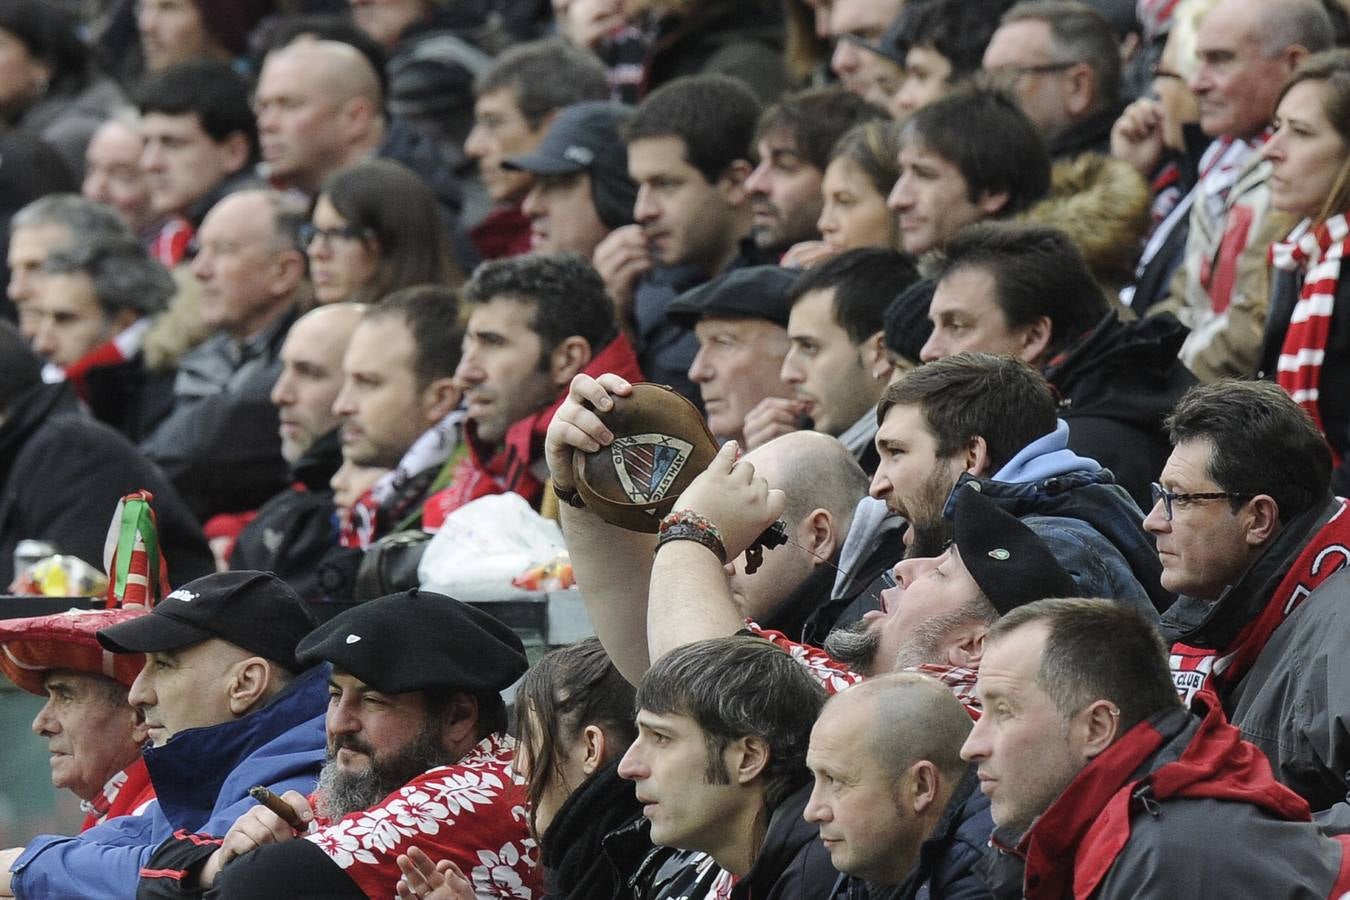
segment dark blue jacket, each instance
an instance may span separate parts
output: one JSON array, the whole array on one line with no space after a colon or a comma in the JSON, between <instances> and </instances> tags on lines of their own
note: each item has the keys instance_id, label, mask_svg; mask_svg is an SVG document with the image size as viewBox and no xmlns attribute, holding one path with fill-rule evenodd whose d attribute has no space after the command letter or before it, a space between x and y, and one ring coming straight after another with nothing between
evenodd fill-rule
<instances>
[{"instance_id":1,"label":"dark blue jacket","mask_svg":"<svg viewBox=\"0 0 1350 900\"><path fill-rule=\"evenodd\" d=\"M1174 598L1160 586L1161 566L1152 540L1142 527L1144 515L1122 486L1116 483L1110 471L1067 449L1069 426L1061 420L1057 429L1026 446L992 478L979 478L967 474L960 477L943 513L951 518L958 492L972 482L1001 508L1025 522L1044 542L1086 595L1133 603L1153 620Z\"/></svg>"},{"instance_id":2,"label":"dark blue jacket","mask_svg":"<svg viewBox=\"0 0 1350 900\"><path fill-rule=\"evenodd\" d=\"M135 896L142 869L159 845L179 831L223 836L238 817L257 803L247 793L251 786L262 784L279 794L291 789L311 794L325 755L324 715L327 704L328 667L320 664L303 673L265 707L238 719L214 726L190 729L176 734L162 747L146 748L143 755L158 797L141 816L122 816L72 837L40 836L31 841L11 869L15 897L48 899Z\"/></svg>"}]
</instances>

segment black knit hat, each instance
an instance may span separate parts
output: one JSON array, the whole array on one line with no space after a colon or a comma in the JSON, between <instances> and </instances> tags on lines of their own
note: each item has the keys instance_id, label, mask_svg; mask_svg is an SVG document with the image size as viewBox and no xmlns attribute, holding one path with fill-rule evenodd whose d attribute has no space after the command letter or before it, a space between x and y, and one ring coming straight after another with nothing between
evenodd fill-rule
<instances>
[{"instance_id":1,"label":"black knit hat","mask_svg":"<svg viewBox=\"0 0 1350 900\"><path fill-rule=\"evenodd\" d=\"M628 174L626 146L620 137L620 130L634 115L632 108L619 103L599 101L587 101L566 106L559 110L540 144L529 153L503 160L503 168L521 170L544 176L586 173L590 176L591 193L598 217L605 226L612 229L632 223L638 187Z\"/></svg>"},{"instance_id":2,"label":"black knit hat","mask_svg":"<svg viewBox=\"0 0 1350 900\"><path fill-rule=\"evenodd\" d=\"M515 682L529 667L521 640L509 627L487 613L444 595L415 589L365 602L341 613L312 632L300 644L296 656L307 665L324 659L383 693L401 693L439 687L479 694L503 690Z\"/></svg>"},{"instance_id":3,"label":"black knit hat","mask_svg":"<svg viewBox=\"0 0 1350 900\"><path fill-rule=\"evenodd\" d=\"M215 637L277 663L294 673L306 667L296 660L297 643L317 624L312 612L293 590L273 573L253 571L231 571L207 575L190 582L170 593L152 609L151 613L99 631L96 636L103 647L113 653L159 652L183 648Z\"/></svg>"},{"instance_id":4,"label":"black knit hat","mask_svg":"<svg viewBox=\"0 0 1350 900\"><path fill-rule=\"evenodd\" d=\"M917 366L921 363L920 353L934 329L927 315L935 289L934 279L923 278L906 287L892 302L885 312L883 338L886 349Z\"/></svg>"},{"instance_id":5,"label":"black knit hat","mask_svg":"<svg viewBox=\"0 0 1350 900\"><path fill-rule=\"evenodd\" d=\"M955 542L962 561L982 591L1001 615L1028 603L1049 598L1078 596L1080 592L1072 578L1062 567L1042 540L1024 524L984 495L974 480L959 486L954 512Z\"/></svg>"}]
</instances>

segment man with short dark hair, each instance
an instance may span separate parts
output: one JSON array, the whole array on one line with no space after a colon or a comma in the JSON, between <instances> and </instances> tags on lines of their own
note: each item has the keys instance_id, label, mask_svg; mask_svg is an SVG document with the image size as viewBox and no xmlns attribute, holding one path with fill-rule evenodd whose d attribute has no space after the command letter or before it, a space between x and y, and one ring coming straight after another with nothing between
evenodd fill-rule
<instances>
[{"instance_id":1,"label":"man with short dark hair","mask_svg":"<svg viewBox=\"0 0 1350 900\"><path fill-rule=\"evenodd\" d=\"M733 897L824 896L838 876L802 813L811 788L805 764L807 735L825 699L825 691L800 665L765 640L739 635L690 643L659 658L641 680L636 699L638 736L619 763L619 775L633 781L656 848L642 866L653 873L655 898L728 894Z\"/></svg>"},{"instance_id":2,"label":"man with short dark hair","mask_svg":"<svg viewBox=\"0 0 1350 900\"><path fill-rule=\"evenodd\" d=\"M296 657L322 671L329 662L326 760L313 794L291 790L281 798L306 825L296 830L272 810L258 804L237 819L221 842L200 844L183 835L173 862L195 886L218 888L227 897L320 896L327 898L393 896L400 874L396 859L414 845L438 859L452 859L472 882L476 896L530 899L539 892L532 840L523 814L524 792L511 768L516 743L507 733L506 709L501 694L529 667L519 636L488 614L446 596L413 590L370 600L335 616L301 641Z\"/></svg>"},{"instance_id":3,"label":"man with short dark hair","mask_svg":"<svg viewBox=\"0 0 1350 900\"><path fill-rule=\"evenodd\" d=\"M1173 599L1158 583L1161 570L1142 526L1143 514L1106 468L1067 449L1069 426L1057 418L1057 405L1047 381L1022 361L980 353L962 353L913 369L888 387L878 407L877 449L881 460L870 491L910 521L909 544L921 556L934 556L949 538L948 514L954 489L974 482L986 496L1033 527L1087 594L1164 609Z\"/></svg>"},{"instance_id":4,"label":"man with short dark hair","mask_svg":"<svg viewBox=\"0 0 1350 900\"><path fill-rule=\"evenodd\" d=\"M106 627L97 634L101 648L111 654L145 654L145 665L132 685L127 699L139 711L150 741L142 753L158 798L142 816L121 816L71 838L41 835L24 848L0 854L0 891L22 899L67 896L180 896L182 872L174 864L189 834L206 843L216 841L253 802L248 787L261 784L275 791L312 789L322 761L325 669L297 661L296 644L316 625L313 615L300 599L269 572L214 573L186 583L160 601L150 613Z\"/></svg>"},{"instance_id":5,"label":"man with short dark hair","mask_svg":"<svg viewBox=\"0 0 1350 900\"><path fill-rule=\"evenodd\" d=\"M135 6L135 23L146 68L155 73L174 65L200 59L225 62L246 52L248 34L272 8L271 0L143 0Z\"/></svg>"},{"instance_id":6,"label":"man with short dark hair","mask_svg":"<svg viewBox=\"0 0 1350 900\"><path fill-rule=\"evenodd\" d=\"M601 241L614 229L631 224L637 188L628 174L626 152L619 133L633 115L631 107L606 101L589 101L570 105L558 111L540 144L526 154L504 158L502 168L531 173L534 180L521 202L521 211L530 221L530 251L537 253L577 253L589 259Z\"/></svg>"},{"instance_id":7,"label":"man with short dark hair","mask_svg":"<svg viewBox=\"0 0 1350 900\"><path fill-rule=\"evenodd\" d=\"M1093 7L1078 0L1023 0L1005 13L982 58L984 70L1014 93L1020 106L1041 132L1054 159L1070 158L1085 152L1109 153L1111 128L1121 111L1120 92L1121 53L1119 43L1109 21Z\"/></svg>"},{"instance_id":8,"label":"man with short dark hair","mask_svg":"<svg viewBox=\"0 0 1350 900\"><path fill-rule=\"evenodd\" d=\"M1043 139L1027 116L1001 91L973 85L953 93L917 111L900 129L899 176L887 200L889 208L898 215L902 249L914 257L942 247L961 227L983 219L1009 217L1025 211L1044 196L1050 187L1050 161Z\"/></svg>"},{"instance_id":9,"label":"man with short dark hair","mask_svg":"<svg viewBox=\"0 0 1350 900\"><path fill-rule=\"evenodd\" d=\"M1047 226L981 223L966 227L951 240L933 274L938 283L928 311L934 330L920 353L925 362L967 351L1011 354L1040 369L1061 396L1060 416L1069 423L1069 448L1105 465L1142 508L1151 504L1150 485L1170 451L1163 429L1163 419L1194 379L1176 357L1187 331L1170 315L1123 323L1108 304L1079 250L1065 233Z\"/></svg>"},{"instance_id":10,"label":"man with short dark hair","mask_svg":"<svg viewBox=\"0 0 1350 900\"><path fill-rule=\"evenodd\" d=\"M1229 725L1211 697L1197 697L1191 713L1179 703L1169 675L1166 650L1153 627L1136 612L1102 600L1051 599L1013 610L991 628L977 688L988 713L976 723L961 752L975 764L997 828L991 843L991 882L1027 898L1205 898L1217 896L1340 897L1350 884L1345 863L1346 840L1329 838L1311 822L1307 803L1272 778L1268 762Z\"/></svg>"},{"instance_id":11,"label":"man with short dark hair","mask_svg":"<svg viewBox=\"0 0 1350 900\"><path fill-rule=\"evenodd\" d=\"M903 120L924 106L941 98L981 69L984 53L998 24L998 16L1007 5L1006 0L930 0L926 2L906 5L889 33L895 45L904 55L904 74L902 86L890 96L888 107L897 119Z\"/></svg>"},{"instance_id":12,"label":"man with short dark hair","mask_svg":"<svg viewBox=\"0 0 1350 900\"><path fill-rule=\"evenodd\" d=\"M509 491L519 494L538 509L544 498L543 434L574 375L616 370L640 379L637 361L627 337L618 330L612 304L598 275L583 258L573 254L551 256L529 255L481 264L463 290L470 309L455 379L464 392L466 453L446 487L426 501L423 525L437 529L447 515L475 498Z\"/></svg>"},{"instance_id":13,"label":"man with short dark hair","mask_svg":"<svg viewBox=\"0 0 1350 900\"><path fill-rule=\"evenodd\" d=\"M304 205L293 197L269 190L245 190L226 196L207 215L198 234L199 249L192 263L192 272L201 285L200 319L213 332L208 339L181 358L175 379L173 409L140 444L144 453L167 473L203 522L217 514L251 511L286 486L286 467L280 453L277 412L267 397L280 369L278 351L306 293L305 258L298 244L297 228L305 219Z\"/></svg>"},{"instance_id":14,"label":"man with short dark hair","mask_svg":"<svg viewBox=\"0 0 1350 900\"><path fill-rule=\"evenodd\" d=\"M759 161L744 185L750 193L753 218L750 235L758 251L781 256L792 245L819 237L816 223L822 208L821 181L832 150L839 138L857 123L885 118L884 110L841 88L816 88L789 95L766 109L759 117L753 144Z\"/></svg>"},{"instance_id":15,"label":"man with short dark hair","mask_svg":"<svg viewBox=\"0 0 1350 900\"><path fill-rule=\"evenodd\" d=\"M1224 381L1191 389L1177 405L1167 424L1175 448L1154 488L1157 501L1144 523L1157 542L1164 587L1181 595L1162 620L1163 634L1172 642L1171 665L1177 689L1188 699L1201 688L1216 693L1232 723L1268 756L1277 778L1300 794L1316 812L1335 806L1340 830L1350 822L1344 803L1350 762L1337 736L1350 706L1340 661L1350 622L1344 611L1346 547L1350 542L1343 502L1329 492L1331 459L1323 437L1306 413L1278 386L1265 382Z\"/></svg>"},{"instance_id":16,"label":"man with short dark hair","mask_svg":"<svg viewBox=\"0 0 1350 900\"><path fill-rule=\"evenodd\" d=\"M343 381L332 408L340 421L344 460L352 465L389 470L369 489L363 492L340 525L339 542L342 547L363 550L381 536L415 524L423 503L460 443L464 413L459 410L463 392L454 377L463 338L457 295L451 288L424 286L403 289L366 308L348 343L341 364Z\"/></svg>"},{"instance_id":17,"label":"man with short dark hair","mask_svg":"<svg viewBox=\"0 0 1350 900\"><path fill-rule=\"evenodd\" d=\"M699 346L693 331L666 319L667 309L676 296L729 270L761 262L757 254L741 246L750 229L752 212L745 181L753 169L748 158L760 104L742 82L726 76L707 75L677 79L648 95L625 130L629 172L639 189L634 211L635 225L614 230L596 249L593 260L617 306L621 325L633 335L642 370L651 381L672 386L693 400L698 393L686 375Z\"/></svg>"},{"instance_id":18,"label":"man with short dark hair","mask_svg":"<svg viewBox=\"0 0 1350 900\"><path fill-rule=\"evenodd\" d=\"M795 392L792 398L765 398L746 417L746 445L751 449L802 426L839 438L870 476L876 467L876 453L873 438L876 428L875 406L894 369L883 345L884 315L896 295L918 279L918 272L909 256L880 248L863 248L845 253L803 273L793 284L789 297L791 310L787 324L790 345L782 364L781 379Z\"/></svg>"},{"instance_id":19,"label":"man with short dark hair","mask_svg":"<svg viewBox=\"0 0 1350 900\"><path fill-rule=\"evenodd\" d=\"M175 65L146 77L136 88L136 101L142 115L138 128L145 142L140 161L149 185L151 210L165 221L151 243L151 255L168 267L183 262L189 246L205 215L224 195L253 177L253 167L259 158L259 144L246 81L228 64L220 61L198 60Z\"/></svg>"},{"instance_id":20,"label":"man with short dark hair","mask_svg":"<svg viewBox=\"0 0 1350 900\"><path fill-rule=\"evenodd\" d=\"M515 45L495 58L474 82L474 126L464 143L464 154L476 162L479 178L493 207L486 218L472 227L468 233L481 258L489 260L530 252L530 222L519 206L534 183L530 171L505 167L506 159L533 152L542 143L558 110L578 102L608 100L609 88L602 65L590 54L574 47L559 37Z\"/></svg>"}]
</instances>

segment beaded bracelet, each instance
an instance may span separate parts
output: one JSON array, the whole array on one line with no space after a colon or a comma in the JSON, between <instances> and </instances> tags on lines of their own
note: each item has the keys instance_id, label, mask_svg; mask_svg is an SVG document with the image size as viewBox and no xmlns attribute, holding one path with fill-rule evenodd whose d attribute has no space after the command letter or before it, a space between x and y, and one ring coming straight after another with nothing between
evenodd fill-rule
<instances>
[{"instance_id":1,"label":"beaded bracelet","mask_svg":"<svg viewBox=\"0 0 1350 900\"><path fill-rule=\"evenodd\" d=\"M677 510L662 518L658 531L657 550L666 543L684 540L693 541L704 546L713 552L722 564L726 564L726 552L721 533L711 520L690 510Z\"/></svg>"}]
</instances>

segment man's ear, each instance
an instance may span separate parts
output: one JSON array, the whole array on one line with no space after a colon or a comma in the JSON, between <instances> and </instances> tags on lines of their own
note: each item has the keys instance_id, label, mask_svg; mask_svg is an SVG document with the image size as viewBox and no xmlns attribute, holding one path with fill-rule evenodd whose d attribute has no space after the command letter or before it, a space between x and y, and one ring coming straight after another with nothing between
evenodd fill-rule
<instances>
[{"instance_id":1,"label":"man's ear","mask_svg":"<svg viewBox=\"0 0 1350 900\"><path fill-rule=\"evenodd\" d=\"M452 376L445 376L434 380L422 389L422 408L424 412L424 421L428 427L437 423L457 407L462 397L462 391Z\"/></svg>"},{"instance_id":2,"label":"man's ear","mask_svg":"<svg viewBox=\"0 0 1350 900\"><path fill-rule=\"evenodd\" d=\"M931 761L922 759L915 762L900 780L903 795L900 799L905 808L911 809L915 814L921 814L928 810L939 800L941 779L936 767Z\"/></svg>"},{"instance_id":3,"label":"man's ear","mask_svg":"<svg viewBox=\"0 0 1350 900\"><path fill-rule=\"evenodd\" d=\"M1018 339L1021 349L1019 356L1023 361L1034 365L1044 358L1047 353L1053 337L1053 326L1048 316L1041 316L1022 329Z\"/></svg>"},{"instance_id":4,"label":"man's ear","mask_svg":"<svg viewBox=\"0 0 1350 900\"><path fill-rule=\"evenodd\" d=\"M754 168L747 160L738 159L729 164L723 171L715 186L724 197L729 206L734 208L739 207L748 202L749 194L744 185Z\"/></svg>"},{"instance_id":5,"label":"man's ear","mask_svg":"<svg viewBox=\"0 0 1350 900\"><path fill-rule=\"evenodd\" d=\"M1086 63L1077 63L1069 68L1065 74L1071 83L1066 102L1066 106L1071 115L1076 118L1090 110L1095 102L1097 93L1095 75L1090 65Z\"/></svg>"},{"instance_id":6,"label":"man's ear","mask_svg":"<svg viewBox=\"0 0 1350 900\"><path fill-rule=\"evenodd\" d=\"M961 471L977 476L988 474L987 470L990 462L987 444L984 438L978 434L969 438L964 448L959 454L959 461L962 467Z\"/></svg>"},{"instance_id":7,"label":"man's ear","mask_svg":"<svg viewBox=\"0 0 1350 900\"><path fill-rule=\"evenodd\" d=\"M248 137L242 130L229 133L218 145L224 156L225 168L232 173L240 171L246 167L250 159L252 146Z\"/></svg>"},{"instance_id":8,"label":"man's ear","mask_svg":"<svg viewBox=\"0 0 1350 900\"><path fill-rule=\"evenodd\" d=\"M823 508L816 508L804 518L800 527L798 537L807 541L803 544L813 557L813 565L820 565L833 558L842 536L838 534L837 524L829 511Z\"/></svg>"},{"instance_id":9,"label":"man's ear","mask_svg":"<svg viewBox=\"0 0 1350 900\"><path fill-rule=\"evenodd\" d=\"M590 362L593 357L593 351L588 341L581 336L573 335L562 340L550 353L550 377L555 390L562 391L570 384L574 376L580 373Z\"/></svg>"},{"instance_id":10,"label":"man's ear","mask_svg":"<svg viewBox=\"0 0 1350 900\"><path fill-rule=\"evenodd\" d=\"M1119 737L1119 709L1108 700L1103 699L1094 702L1077 714L1074 726L1081 734L1083 755L1088 759L1094 758L1109 747Z\"/></svg>"},{"instance_id":11,"label":"man's ear","mask_svg":"<svg viewBox=\"0 0 1350 900\"><path fill-rule=\"evenodd\" d=\"M981 192L976 201L976 206L988 217L992 217L1003 211L1011 198L1010 194L1007 190L992 192L986 190Z\"/></svg>"},{"instance_id":12,"label":"man's ear","mask_svg":"<svg viewBox=\"0 0 1350 900\"><path fill-rule=\"evenodd\" d=\"M273 297L287 297L294 293L305 278L307 264L306 257L297 250L282 250L276 254L272 262L274 269L269 287Z\"/></svg>"},{"instance_id":13,"label":"man's ear","mask_svg":"<svg viewBox=\"0 0 1350 900\"><path fill-rule=\"evenodd\" d=\"M442 725L441 736L445 748L453 752L465 751L478 741L479 710L477 699L470 694L463 692L456 692L450 697Z\"/></svg>"},{"instance_id":14,"label":"man's ear","mask_svg":"<svg viewBox=\"0 0 1350 900\"><path fill-rule=\"evenodd\" d=\"M977 669L982 659L985 642L988 632L988 625L972 620L953 631L947 653L947 661L949 665L973 669Z\"/></svg>"},{"instance_id":15,"label":"man's ear","mask_svg":"<svg viewBox=\"0 0 1350 900\"><path fill-rule=\"evenodd\" d=\"M894 369L894 365L885 347L884 340L884 331L879 330L867 338L859 347L859 357L861 365L868 373L870 377L884 385L888 382Z\"/></svg>"},{"instance_id":16,"label":"man's ear","mask_svg":"<svg viewBox=\"0 0 1350 900\"><path fill-rule=\"evenodd\" d=\"M1264 546L1279 530L1281 524L1277 502L1270 495L1262 494L1248 500L1242 513L1246 518L1244 536L1246 543L1253 547Z\"/></svg>"},{"instance_id":17,"label":"man's ear","mask_svg":"<svg viewBox=\"0 0 1350 900\"><path fill-rule=\"evenodd\" d=\"M730 745L723 756L733 783L741 785L747 784L759 777L764 771L769 761L770 751L766 742L760 737L751 735L740 738Z\"/></svg>"},{"instance_id":18,"label":"man's ear","mask_svg":"<svg viewBox=\"0 0 1350 900\"><path fill-rule=\"evenodd\" d=\"M268 696L272 681L270 664L262 657L254 656L242 660L235 664L226 679L227 703L232 715L242 717Z\"/></svg>"}]
</instances>

